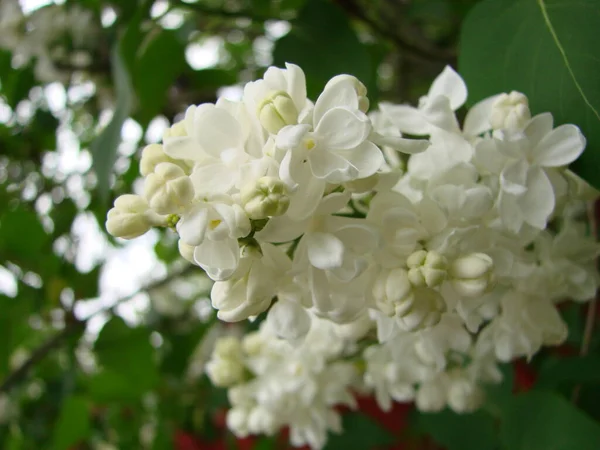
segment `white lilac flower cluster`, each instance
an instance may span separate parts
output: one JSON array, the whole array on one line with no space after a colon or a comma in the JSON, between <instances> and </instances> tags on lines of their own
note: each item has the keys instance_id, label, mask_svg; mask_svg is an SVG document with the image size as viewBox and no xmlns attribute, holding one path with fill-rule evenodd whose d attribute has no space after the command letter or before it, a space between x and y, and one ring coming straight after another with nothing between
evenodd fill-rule
<instances>
[{"instance_id":1,"label":"white lilac flower cluster","mask_svg":"<svg viewBox=\"0 0 600 450\"><path fill-rule=\"evenodd\" d=\"M44 6L28 14L24 14L18 0L1 0L0 5L0 49L6 49L12 53L13 64L21 67L33 61L35 78L43 82L68 81L72 69L83 69L91 63L91 57L87 50L92 44L100 27L94 23L92 12L75 5L62 5L53 4ZM65 38L70 38L69 46L65 45Z\"/></svg>"},{"instance_id":2,"label":"white lilac flower cluster","mask_svg":"<svg viewBox=\"0 0 600 450\"><path fill-rule=\"evenodd\" d=\"M551 113L531 117L526 96L516 92L491 97L470 108L461 127L455 113L466 102L467 90L462 78L448 66L436 79L417 107L384 103L370 113L365 85L349 74L331 79L314 103L307 99L304 72L290 63L283 69L270 67L261 80L247 84L241 102L219 99L216 103L189 107L184 118L165 132L163 143L150 145L142 152L141 171L145 179L144 195L122 195L108 215L107 228L116 237L135 238L154 226L170 226L178 233L181 256L202 268L215 282L210 296L220 319L234 323L268 311L259 332L238 341L229 339L218 344L206 371L216 385L228 387L232 407L227 420L235 434L270 433L289 425L293 444L321 448L327 431L340 429L334 404L352 405L349 389L372 391L383 409L390 408L392 401L414 401L421 411L437 411L447 406L458 412L472 411L482 404L482 384L500 381L498 363L535 354L541 346L561 344L568 331L555 306L565 300L584 301L593 297L599 282L594 263L600 248L585 232L580 210L595 193L565 167L583 152L586 140L575 125L554 126Z\"/></svg>"}]
</instances>

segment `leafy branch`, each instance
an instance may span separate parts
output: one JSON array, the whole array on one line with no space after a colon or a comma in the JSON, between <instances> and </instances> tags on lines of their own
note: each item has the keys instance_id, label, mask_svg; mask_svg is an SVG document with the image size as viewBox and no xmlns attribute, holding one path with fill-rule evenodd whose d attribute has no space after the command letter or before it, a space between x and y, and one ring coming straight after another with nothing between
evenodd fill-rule
<instances>
[{"instance_id":1,"label":"leafy branch","mask_svg":"<svg viewBox=\"0 0 600 450\"><path fill-rule=\"evenodd\" d=\"M133 293L118 299L108 308L100 309L84 319L79 319L71 315L64 328L52 336L33 351L28 359L12 372L7 375L0 385L0 393L9 391L26 378L30 370L44 359L51 352L61 346L66 339L73 334L79 331L83 331L90 319L104 312L113 312L117 306L130 300L141 292L149 292L164 287L174 280L190 273L194 270L199 270L196 266L188 265L183 269L173 273L162 279L152 282Z\"/></svg>"}]
</instances>

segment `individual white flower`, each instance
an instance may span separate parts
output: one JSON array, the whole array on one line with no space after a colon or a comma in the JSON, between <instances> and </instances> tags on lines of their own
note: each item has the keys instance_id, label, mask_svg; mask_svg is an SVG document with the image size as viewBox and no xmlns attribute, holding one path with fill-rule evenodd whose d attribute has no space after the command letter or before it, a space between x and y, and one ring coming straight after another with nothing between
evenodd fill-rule
<instances>
[{"instance_id":1,"label":"individual white flower","mask_svg":"<svg viewBox=\"0 0 600 450\"><path fill-rule=\"evenodd\" d=\"M449 271L450 278L453 288L461 295L468 297L476 297L481 295L488 290L494 281L494 261L489 255L482 253L475 253L455 259L450 266Z\"/></svg>"},{"instance_id":2,"label":"individual white flower","mask_svg":"<svg viewBox=\"0 0 600 450\"><path fill-rule=\"evenodd\" d=\"M425 135L430 134L438 128L453 132L459 132L458 121L453 113L465 103L467 96L467 89L463 80L450 66L446 66L442 72L433 82L427 95L420 99L418 108L406 105L393 105L385 102L380 105L381 110L401 132L417 135Z\"/></svg>"},{"instance_id":3,"label":"individual white flower","mask_svg":"<svg viewBox=\"0 0 600 450\"><path fill-rule=\"evenodd\" d=\"M359 98L351 80L343 80L325 89L315 104L312 120L313 126L306 124L293 125L285 127L278 133L276 143L278 147L289 150L282 162L282 170L290 174L291 178L297 182L303 178L302 171L304 165L308 166L313 176L320 180L324 180L330 183L339 183L369 176L378 171L383 163L383 157L378 147L368 140L371 129L370 119L359 109Z\"/></svg>"},{"instance_id":4,"label":"individual white flower","mask_svg":"<svg viewBox=\"0 0 600 450\"><path fill-rule=\"evenodd\" d=\"M155 167L153 172L146 177L144 187L144 195L150 207L159 214L175 214L183 212L187 209L194 197L195 193L193 185L190 179L180 166L174 164L169 162L162 162Z\"/></svg>"},{"instance_id":5,"label":"individual white flower","mask_svg":"<svg viewBox=\"0 0 600 450\"><path fill-rule=\"evenodd\" d=\"M251 230L249 218L240 206L236 204L232 205L216 201L197 202L183 214L177 224L177 230L183 243L194 247L194 260L199 265L216 281L221 281L230 277L238 266L240 255L238 239L247 236Z\"/></svg>"},{"instance_id":6,"label":"individual white flower","mask_svg":"<svg viewBox=\"0 0 600 450\"><path fill-rule=\"evenodd\" d=\"M420 287L426 286L430 287L434 287L440 284L446 277L447 261L444 256L435 251L420 250L410 255L407 259L408 273L408 278L413 286Z\"/></svg>"},{"instance_id":7,"label":"individual white flower","mask_svg":"<svg viewBox=\"0 0 600 450\"><path fill-rule=\"evenodd\" d=\"M287 186L280 180L274 177L261 177L254 183L248 185L241 190L241 202L250 219L264 219L270 216L279 216L284 214L287 210L290 203Z\"/></svg>"},{"instance_id":8,"label":"individual white flower","mask_svg":"<svg viewBox=\"0 0 600 450\"><path fill-rule=\"evenodd\" d=\"M139 196L130 194L126 194L119 197L115 200L113 208L107 214L106 228L109 233L114 236L126 239L132 239L140 236L144 234L153 226L162 226L166 225L166 220L150 209L145 199Z\"/></svg>"},{"instance_id":9,"label":"individual white flower","mask_svg":"<svg viewBox=\"0 0 600 450\"><path fill-rule=\"evenodd\" d=\"M248 246L244 248L244 252L239 265L228 281L217 281L213 286L211 293L212 306L218 310L217 316L222 320L230 322L236 322L258 314L266 310L270 305L277 292L279 285L284 279L284 275L291 267L291 262L280 248L264 242L260 247Z\"/></svg>"},{"instance_id":10,"label":"individual white flower","mask_svg":"<svg viewBox=\"0 0 600 450\"><path fill-rule=\"evenodd\" d=\"M518 232L524 223L543 230L555 208L555 196L548 170L565 166L574 161L582 152L585 147L586 141L579 129L573 125L562 125L553 129L553 117L549 114L540 114L531 119L521 133L510 132L496 133L497 139L484 140L477 144L478 160L492 172L499 173L500 191L498 208L503 222L510 231Z\"/></svg>"}]
</instances>

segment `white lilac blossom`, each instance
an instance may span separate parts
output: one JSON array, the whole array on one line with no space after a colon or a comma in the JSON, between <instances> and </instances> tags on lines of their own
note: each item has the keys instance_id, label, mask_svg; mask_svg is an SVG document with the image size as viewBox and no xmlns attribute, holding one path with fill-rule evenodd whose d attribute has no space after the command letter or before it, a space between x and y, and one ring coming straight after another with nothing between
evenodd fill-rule
<instances>
[{"instance_id":1,"label":"white lilac blossom","mask_svg":"<svg viewBox=\"0 0 600 450\"><path fill-rule=\"evenodd\" d=\"M371 111L365 86L351 75L340 75L329 81L314 103L307 98L304 72L297 66L288 63L285 69L269 67L263 79L247 84L241 102L224 101L189 107L183 119L165 132L163 142L144 148L140 168L146 182L144 197L129 195L118 198L108 216L107 229L117 237L134 238L154 226L168 226L178 235L181 257L199 266L215 281L210 297L221 321L234 322L265 315L259 330L238 341L220 342L205 370L216 385L227 387L232 408L227 415L227 426L238 436L257 433L273 434L288 426L292 445L322 449L328 432L342 430L336 405L354 406L352 391L372 392L383 409L391 408L391 401L414 401L421 411L438 411L446 407L462 414L478 409L483 400L483 385L502 381L498 363L533 355L543 346L561 344L568 332L556 306L566 300L585 301L593 296L600 282L595 266L600 246L585 234L585 226L574 212L592 198L568 167L584 151L585 139L574 124L555 127L550 113L531 116L526 96L517 92L495 95L471 107L462 125L454 113L466 102L467 88L461 77L447 66L417 106L382 104L379 110ZM402 132L423 137L419 139L405 138Z\"/></svg>"}]
</instances>

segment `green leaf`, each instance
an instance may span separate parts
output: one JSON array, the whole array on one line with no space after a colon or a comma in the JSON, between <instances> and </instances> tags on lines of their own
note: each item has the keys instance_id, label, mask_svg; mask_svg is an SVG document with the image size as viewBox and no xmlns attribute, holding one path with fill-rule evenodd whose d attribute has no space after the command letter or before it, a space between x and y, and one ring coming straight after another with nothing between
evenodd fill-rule
<instances>
[{"instance_id":1,"label":"green leaf","mask_svg":"<svg viewBox=\"0 0 600 450\"><path fill-rule=\"evenodd\" d=\"M460 415L448 410L439 413L433 414L422 413L417 416L417 425L419 429L428 434L439 444L450 450L493 450L497 448L499 443L495 429L494 419L483 411L479 411L471 414Z\"/></svg>"},{"instance_id":2,"label":"green leaf","mask_svg":"<svg viewBox=\"0 0 600 450\"><path fill-rule=\"evenodd\" d=\"M533 391L513 398L503 417L502 424L502 432L505 448L512 450L597 450L600 446L600 425L581 412L569 402L563 398L551 392Z\"/></svg>"},{"instance_id":3,"label":"green leaf","mask_svg":"<svg viewBox=\"0 0 600 450\"><path fill-rule=\"evenodd\" d=\"M538 387L552 388L564 382L575 383L600 383L600 356L596 355L591 355L584 357L573 357L548 360L542 367L539 374L539 379L537 383Z\"/></svg>"},{"instance_id":4,"label":"green leaf","mask_svg":"<svg viewBox=\"0 0 600 450\"><path fill-rule=\"evenodd\" d=\"M88 402L83 398L78 396L74 396L66 399L62 406L57 422L54 429L53 440L53 450L67 450L80 441L86 438L91 433L91 427Z\"/></svg>"},{"instance_id":5,"label":"green leaf","mask_svg":"<svg viewBox=\"0 0 600 450\"><path fill-rule=\"evenodd\" d=\"M350 74L355 76L367 86L371 84L372 73L371 64L371 59L368 49L359 40L349 23L346 14L337 6L331 2L319 0L309 0L293 22L291 32L276 42L273 55L275 65L282 67L286 62L298 64L304 71L306 75L308 96L314 101L322 90L327 81L334 76L340 74Z\"/></svg>"},{"instance_id":6,"label":"green leaf","mask_svg":"<svg viewBox=\"0 0 600 450\"><path fill-rule=\"evenodd\" d=\"M25 260L38 259L49 239L49 238L35 212L21 207L11 211L5 211L0 218L0 234L3 238L0 242L0 253L3 259L15 259L17 263Z\"/></svg>"},{"instance_id":7,"label":"green leaf","mask_svg":"<svg viewBox=\"0 0 600 450\"><path fill-rule=\"evenodd\" d=\"M586 150L572 168L579 175L596 187L600 187L600 86L600 47L597 43L597 34L600 27L600 3L596 0L484 0L475 7L466 18L462 30L459 56L459 69L469 88L469 101L474 102L496 93L514 90L521 91L529 97L532 113L536 114L548 111L554 115L555 124L572 123L580 127L588 142Z\"/></svg>"},{"instance_id":8,"label":"green leaf","mask_svg":"<svg viewBox=\"0 0 600 450\"><path fill-rule=\"evenodd\" d=\"M129 116L133 107L134 97L129 76L121 51L121 46L118 44L112 48L111 60L113 69L113 79L116 91L115 95L117 99L113 116L110 122L92 143L90 147L93 160L93 167L97 177L97 189L101 198L105 203L108 198L110 185L110 178L114 164L117 158L117 153L118 147L121 141L121 130L125 121Z\"/></svg>"},{"instance_id":9,"label":"green leaf","mask_svg":"<svg viewBox=\"0 0 600 450\"><path fill-rule=\"evenodd\" d=\"M324 450L335 450L339 449L350 450L362 450L380 447L389 446L395 442L395 437L388 431L382 427L370 418L357 412L352 412L342 415L343 426L343 430L341 434L330 434Z\"/></svg>"},{"instance_id":10,"label":"green leaf","mask_svg":"<svg viewBox=\"0 0 600 450\"><path fill-rule=\"evenodd\" d=\"M103 368L117 374L129 383L135 384L136 392L145 392L155 387L159 380L155 358L155 351L150 342L150 331L144 328L129 328L121 318L115 317L104 325L94 346L98 361Z\"/></svg>"},{"instance_id":11,"label":"green leaf","mask_svg":"<svg viewBox=\"0 0 600 450\"><path fill-rule=\"evenodd\" d=\"M185 43L178 38L175 31L157 28L149 33L140 49L140 54L137 59L132 77L139 101L139 111L137 117L142 124L146 124L160 112L167 98L167 91L177 77L186 67L185 54Z\"/></svg>"}]
</instances>

